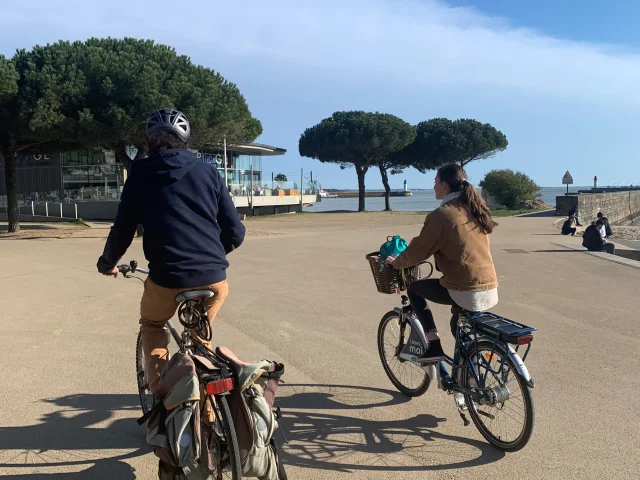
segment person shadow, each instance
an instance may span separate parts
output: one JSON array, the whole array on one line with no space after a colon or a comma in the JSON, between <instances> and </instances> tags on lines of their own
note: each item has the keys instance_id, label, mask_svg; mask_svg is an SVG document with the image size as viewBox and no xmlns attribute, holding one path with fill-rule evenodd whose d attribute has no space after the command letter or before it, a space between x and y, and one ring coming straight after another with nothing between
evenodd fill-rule
<instances>
[{"instance_id":1,"label":"person shadow","mask_svg":"<svg viewBox=\"0 0 640 480\"><path fill-rule=\"evenodd\" d=\"M396 392L378 388L343 385L285 385L278 390L276 406L280 407L283 415L279 421L281 433L274 434L287 442L277 441L282 445L281 455L285 465L341 472L370 471L387 471L400 472L453 470L491 463L502 459L505 454L482 441L447 434L439 430L439 426L448 420L428 414L420 413L406 419L376 420L371 418L370 409L402 404L412 400ZM356 416L347 414L355 410L368 410ZM389 410L389 417L394 419L393 410ZM346 411L346 415L338 414L336 410ZM457 418L455 408L452 413Z\"/></svg>"},{"instance_id":2,"label":"person shadow","mask_svg":"<svg viewBox=\"0 0 640 480\"><path fill-rule=\"evenodd\" d=\"M58 407L55 411L45 414L36 425L0 427L0 471L11 472L2 478L35 479L72 479L89 478L96 480L116 478L126 480L136 478L134 469L123 461L148 453L143 429L134 421L141 413L138 396L125 394L77 394L42 401ZM67 471L85 467L81 472L72 473ZM44 470L54 473L32 473Z\"/></svg>"}]
</instances>

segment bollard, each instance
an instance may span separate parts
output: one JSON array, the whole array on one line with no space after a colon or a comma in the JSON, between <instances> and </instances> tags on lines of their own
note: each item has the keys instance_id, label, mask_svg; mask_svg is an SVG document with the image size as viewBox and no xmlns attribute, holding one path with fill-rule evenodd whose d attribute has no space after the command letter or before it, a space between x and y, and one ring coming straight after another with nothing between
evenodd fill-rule
<instances>
[{"instance_id":1,"label":"bollard","mask_svg":"<svg viewBox=\"0 0 640 480\"><path fill-rule=\"evenodd\" d=\"M61 201L60 206L60 218L64 217L63 216L63 205Z\"/></svg>"},{"instance_id":2,"label":"bollard","mask_svg":"<svg viewBox=\"0 0 640 480\"><path fill-rule=\"evenodd\" d=\"M32 216L35 216L34 209L34 203L32 200L31 205Z\"/></svg>"},{"instance_id":3,"label":"bollard","mask_svg":"<svg viewBox=\"0 0 640 480\"><path fill-rule=\"evenodd\" d=\"M47 217L49 216L48 209L48 202L45 202L45 212Z\"/></svg>"},{"instance_id":4,"label":"bollard","mask_svg":"<svg viewBox=\"0 0 640 480\"><path fill-rule=\"evenodd\" d=\"M74 204L75 210L75 218L77 221L78 217L78 213L77 204Z\"/></svg>"}]
</instances>

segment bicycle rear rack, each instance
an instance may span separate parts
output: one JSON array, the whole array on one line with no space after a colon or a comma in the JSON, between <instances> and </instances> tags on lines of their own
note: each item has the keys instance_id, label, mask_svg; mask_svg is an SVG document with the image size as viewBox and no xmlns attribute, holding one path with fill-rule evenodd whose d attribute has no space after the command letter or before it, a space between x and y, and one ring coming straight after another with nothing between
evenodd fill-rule
<instances>
[{"instance_id":1,"label":"bicycle rear rack","mask_svg":"<svg viewBox=\"0 0 640 480\"><path fill-rule=\"evenodd\" d=\"M478 332L496 336L501 340L507 343L518 345L528 343L531 339L531 334L537 329L506 318L487 312L481 312L477 313L466 313L464 316ZM519 339L528 339L527 343Z\"/></svg>"}]
</instances>

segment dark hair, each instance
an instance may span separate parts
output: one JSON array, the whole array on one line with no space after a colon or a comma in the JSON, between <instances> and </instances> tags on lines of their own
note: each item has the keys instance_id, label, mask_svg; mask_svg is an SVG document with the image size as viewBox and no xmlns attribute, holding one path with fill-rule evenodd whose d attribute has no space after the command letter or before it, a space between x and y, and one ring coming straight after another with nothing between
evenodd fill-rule
<instances>
[{"instance_id":1,"label":"dark hair","mask_svg":"<svg viewBox=\"0 0 640 480\"><path fill-rule=\"evenodd\" d=\"M438 169L437 174L440 180L446 183L450 188L450 192L461 192L460 201L477 220L480 225L486 233L491 233L498 224L493 221L491 213L485 201L474 187L467 180L467 176L464 168L456 164L449 164Z\"/></svg>"},{"instance_id":2,"label":"dark hair","mask_svg":"<svg viewBox=\"0 0 640 480\"><path fill-rule=\"evenodd\" d=\"M147 138L149 153L152 154L170 149L187 149L187 144L180 139L177 135L167 131L158 131L156 132L152 132Z\"/></svg>"},{"instance_id":3,"label":"dark hair","mask_svg":"<svg viewBox=\"0 0 640 480\"><path fill-rule=\"evenodd\" d=\"M604 216L602 212L598 212L597 217L598 218L602 218Z\"/></svg>"},{"instance_id":4,"label":"dark hair","mask_svg":"<svg viewBox=\"0 0 640 480\"><path fill-rule=\"evenodd\" d=\"M599 219L595 222L595 226L597 227L601 227L605 225L605 224L604 220L600 219Z\"/></svg>"}]
</instances>

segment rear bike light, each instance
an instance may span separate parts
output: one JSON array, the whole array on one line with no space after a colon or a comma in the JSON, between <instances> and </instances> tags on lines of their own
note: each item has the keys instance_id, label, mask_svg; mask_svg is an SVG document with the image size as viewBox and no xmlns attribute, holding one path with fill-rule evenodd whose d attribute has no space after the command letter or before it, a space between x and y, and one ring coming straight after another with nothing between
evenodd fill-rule
<instances>
[{"instance_id":1,"label":"rear bike light","mask_svg":"<svg viewBox=\"0 0 640 480\"><path fill-rule=\"evenodd\" d=\"M217 395L233 390L233 378L225 378L227 379L218 380L213 382L207 383L205 387L205 391L210 395Z\"/></svg>"},{"instance_id":2,"label":"rear bike light","mask_svg":"<svg viewBox=\"0 0 640 480\"><path fill-rule=\"evenodd\" d=\"M530 343L533 339L533 335L525 335L527 336L518 337L517 340L517 344L520 345L524 345Z\"/></svg>"}]
</instances>

